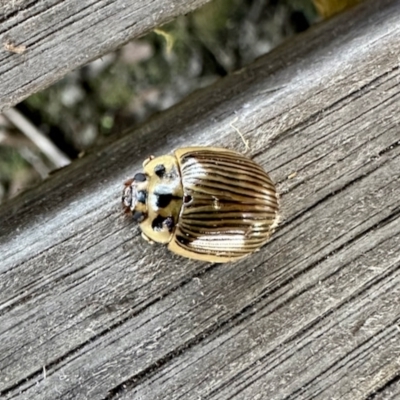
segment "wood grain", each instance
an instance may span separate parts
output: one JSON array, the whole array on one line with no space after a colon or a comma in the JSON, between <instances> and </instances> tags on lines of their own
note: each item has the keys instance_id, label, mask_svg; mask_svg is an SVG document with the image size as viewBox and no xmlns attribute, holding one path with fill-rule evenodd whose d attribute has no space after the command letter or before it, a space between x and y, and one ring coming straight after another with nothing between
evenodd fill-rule
<instances>
[{"instance_id":1,"label":"wood grain","mask_svg":"<svg viewBox=\"0 0 400 400\"><path fill-rule=\"evenodd\" d=\"M140 36L180 15L187 13L206 3L209 0L138 0L134 1L116 0L48 0L44 1L34 0L22 1L0 1L0 109L14 105L33 93L43 89L73 70L121 46L133 38ZM7 49L11 46L25 46L25 50L20 55Z\"/></svg>"},{"instance_id":2,"label":"wood grain","mask_svg":"<svg viewBox=\"0 0 400 400\"><path fill-rule=\"evenodd\" d=\"M7 399L303 399L395 399L400 377L400 113L400 75L399 68L400 2L392 0L378 2L371 1L318 26L211 87L195 93L184 102L154 118L145 125L63 169L39 187L22 195L0 209L0 395ZM237 128L250 143L250 155L268 171L281 192L282 224L270 242L251 258L227 265L202 263L179 258L160 246L150 246L139 238L139 230L121 214L120 201L123 180L140 168L141 161L152 153L159 155L187 145L221 145L244 152L245 148Z\"/></svg>"}]
</instances>

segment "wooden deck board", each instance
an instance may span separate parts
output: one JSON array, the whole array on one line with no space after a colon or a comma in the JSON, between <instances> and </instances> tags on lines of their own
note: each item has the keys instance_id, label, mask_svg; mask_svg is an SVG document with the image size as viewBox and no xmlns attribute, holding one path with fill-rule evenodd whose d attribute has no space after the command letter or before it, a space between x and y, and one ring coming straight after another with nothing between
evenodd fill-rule
<instances>
[{"instance_id":1,"label":"wooden deck board","mask_svg":"<svg viewBox=\"0 0 400 400\"><path fill-rule=\"evenodd\" d=\"M0 392L6 399L287 399L292 398L349 399L388 398L396 393L400 370L400 136L399 132L400 78L399 66L400 2L385 0L379 4L368 2L357 9L321 25L215 85L192 95L183 103L159 115L138 130L70 165L39 187L0 207ZM214 144L241 150L245 149L235 126L250 143L250 155L270 172L281 194L282 224L268 245L253 256L235 264L215 265L190 261L171 254L161 246L151 246L141 240L138 229L122 216L119 204L122 182L136 170L149 153L161 154L183 145Z\"/></svg>"},{"instance_id":2,"label":"wooden deck board","mask_svg":"<svg viewBox=\"0 0 400 400\"><path fill-rule=\"evenodd\" d=\"M67 73L119 47L133 38L142 35L180 15L187 13L206 3L208 0L138 0L134 1L116 0L77 0L15 1L0 1L0 109L14 105L33 93L43 89L62 77ZM27 47L22 54L16 54L6 50L6 44Z\"/></svg>"}]
</instances>

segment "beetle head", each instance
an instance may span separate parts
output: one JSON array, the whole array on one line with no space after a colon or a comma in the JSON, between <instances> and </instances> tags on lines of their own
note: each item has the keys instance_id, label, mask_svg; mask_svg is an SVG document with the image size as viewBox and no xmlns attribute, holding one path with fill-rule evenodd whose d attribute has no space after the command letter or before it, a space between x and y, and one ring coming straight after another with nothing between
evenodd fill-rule
<instances>
[{"instance_id":1,"label":"beetle head","mask_svg":"<svg viewBox=\"0 0 400 400\"><path fill-rule=\"evenodd\" d=\"M122 202L126 212L131 212L134 219L138 222L142 222L147 216L147 193L148 181L147 176L143 173L137 173L134 178L129 180L125 182L125 187L123 191L122 198Z\"/></svg>"}]
</instances>

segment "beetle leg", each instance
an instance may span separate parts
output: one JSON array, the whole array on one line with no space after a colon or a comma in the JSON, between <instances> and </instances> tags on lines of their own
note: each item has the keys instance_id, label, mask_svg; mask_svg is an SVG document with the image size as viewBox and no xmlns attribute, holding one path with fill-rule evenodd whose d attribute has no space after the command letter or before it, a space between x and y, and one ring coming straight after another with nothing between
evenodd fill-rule
<instances>
[{"instance_id":1,"label":"beetle leg","mask_svg":"<svg viewBox=\"0 0 400 400\"><path fill-rule=\"evenodd\" d=\"M152 160L156 157L153 155L150 156L146 159L144 160L143 164L143 168Z\"/></svg>"},{"instance_id":2,"label":"beetle leg","mask_svg":"<svg viewBox=\"0 0 400 400\"><path fill-rule=\"evenodd\" d=\"M146 235L142 232L141 235L144 240L151 244L154 244L154 241L153 241Z\"/></svg>"}]
</instances>

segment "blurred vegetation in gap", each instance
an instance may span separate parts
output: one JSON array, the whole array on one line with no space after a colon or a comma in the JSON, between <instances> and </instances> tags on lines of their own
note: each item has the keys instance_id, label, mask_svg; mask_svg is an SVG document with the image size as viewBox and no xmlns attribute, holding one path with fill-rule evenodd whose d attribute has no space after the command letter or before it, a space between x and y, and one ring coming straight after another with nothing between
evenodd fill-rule
<instances>
[{"instance_id":1,"label":"blurred vegetation in gap","mask_svg":"<svg viewBox=\"0 0 400 400\"><path fill-rule=\"evenodd\" d=\"M17 106L18 110L72 159L100 144L110 137L116 137L127 128L136 126L154 113L168 108L196 89L206 86L264 54L292 35L305 30L311 25L356 3L356 0L214 0L201 8L153 31L144 37L130 42L115 52L108 54L78 70L72 72L63 79L46 90L33 95ZM39 152L34 144L12 126L4 116L0 115L0 202L15 195L21 189L35 185L46 175L46 171L54 168L44 155Z\"/></svg>"}]
</instances>

